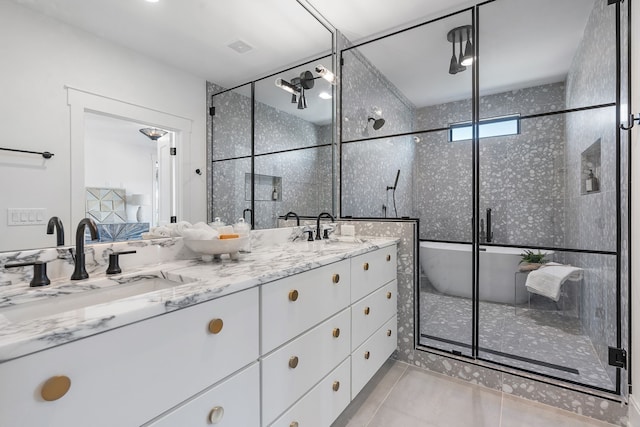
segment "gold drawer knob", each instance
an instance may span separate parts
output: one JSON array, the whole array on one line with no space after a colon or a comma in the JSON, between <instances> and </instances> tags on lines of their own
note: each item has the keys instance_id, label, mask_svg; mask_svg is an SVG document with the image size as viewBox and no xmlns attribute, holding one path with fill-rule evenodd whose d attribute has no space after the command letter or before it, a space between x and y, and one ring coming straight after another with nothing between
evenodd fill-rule
<instances>
[{"instance_id":1,"label":"gold drawer knob","mask_svg":"<svg viewBox=\"0 0 640 427\"><path fill-rule=\"evenodd\" d=\"M392 298L392 294L391 292L387 292L386 297L387 299L391 299Z\"/></svg>"},{"instance_id":2,"label":"gold drawer knob","mask_svg":"<svg viewBox=\"0 0 640 427\"><path fill-rule=\"evenodd\" d=\"M338 381L334 381L332 387L333 391L337 392L339 390L340 386L340 382Z\"/></svg>"},{"instance_id":3,"label":"gold drawer knob","mask_svg":"<svg viewBox=\"0 0 640 427\"><path fill-rule=\"evenodd\" d=\"M337 274L333 274L332 278L332 282L335 284L339 283L340 279L340 275L336 273Z\"/></svg>"},{"instance_id":4,"label":"gold drawer knob","mask_svg":"<svg viewBox=\"0 0 640 427\"><path fill-rule=\"evenodd\" d=\"M364 354L364 358L368 360L370 357L370 352L368 351L367 350Z\"/></svg>"},{"instance_id":5,"label":"gold drawer knob","mask_svg":"<svg viewBox=\"0 0 640 427\"><path fill-rule=\"evenodd\" d=\"M218 334L223 328L223 320L218 318L211 320L208 325L208 329L211 334Z\"/></svg>"},{"instance_id":6,"label":"gold drawer knob","mask_svg":"<svg viewBox=\"0 0 640 427\"><path fill-rule=\"evenodd\" d=\"M334 328L332 334L334 338L338 338L340 335L340 329L338 328Z\"/></svg>"},{"instance_id":7,"label":"gold drawer knob","mask_svg":"<svg viewBox=\"0 0 640 427\"><path fill-rule=\"evenodd\" d=\"M370 270L369 269L369 263L367 262L366 261L363 265L363 269L366 271Z\"/></svg>"},{"instance_id":8,"label":"gold drawer knob","mask_svg":"<svg viewBox=\"0 0 640 427\"><path fill-rule=\"evenodd\" d=\"M292 421L294 422L291 422L289 427L299 427L299 423L296 421Z\"/></svg>"},{"instance_id":9,"label":"gold drawer knob","mask_svg":"<svg viewBox=\"0 0 640 427\"><path fill-rule=\"evenodd\" d=\"M41 390L41 394L42 398L46 401L53 401L57 400L61 398L67 393L70 388L71 382L70 378L66 376L55 376L48 379L44 384Z\"/></svg>"},{"instance_id":10,"label":"gold drawer knob","mask_svg":"<svg viewBox=\"0 0 640 427\"><path fill-rule=\"evenodd\" d=\"M297 356L292 356L289 360L289 364L288 362L289 368L294 369L298 366L299 360Z\"/></svg>"},{"instance_id":11,"label":"gold drawer knob","mask_svg":"<svg viewBox=\"0 0 640 427\"><path fill-rule=\"evenodd\" d=\"M387 330L387 335L389 338L392 334L392 331L391 330Z\"/></svg>"},{"instance_id":12,"label":"gold drawer knob","mask_svg":"<svg viewBox=\"0 0 640 427\"><path fill-rule=\"evenodd\" d=\"M391 261L391 255L389 254L386 255L386 260L387 262Z\"/></svg>"},{"instance_id":13,"label":"gold drawer knob","mask_svg":"<svg viewBox=\"0 0 640 427\"><path fill-rule=\"evenodd\" d=\"M288 297L290 301L294 302L298 300L299 295L298 291L294 289L290 291Z\"/></svg>"},{"instance_id":14,"label":"gold drawer knob","mask_svg":"<svg viewBox=\"0 0 640 427\"><path fill-rule=\"evenodd\" d=\"M215 424L221 421L224 415L224 408L220 406L216 406L210 411L208 419L210 424Z\"/></svg>"},{"instance_id":15,"label":"gold drawer knob","mask_svg":"<svg viewBox=\"0 0 640 427\"><path fill-rule=\"evenodd\" d=\"M364 312L365 315L369 315L370 313L370 307L365 307Z\"/></svg>"}]
</instances>

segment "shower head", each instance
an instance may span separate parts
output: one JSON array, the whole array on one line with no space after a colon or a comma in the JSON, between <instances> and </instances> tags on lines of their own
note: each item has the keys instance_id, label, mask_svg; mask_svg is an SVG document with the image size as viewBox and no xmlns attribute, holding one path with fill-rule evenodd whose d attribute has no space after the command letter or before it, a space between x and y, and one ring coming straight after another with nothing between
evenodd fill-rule
<instances>
[{"instance_id":1,"label":"shower head","mask_svg":"<svg viewBox=\"0 0 640 427\"><path fill-rule=\"evenodd\" d=\"M373 128L374 130L378 130L383 127L384 123L385 125L385 120L382 118L376 119L372 117L368 117L368 122L373 121Z\"/></svg>"}]
</instances>

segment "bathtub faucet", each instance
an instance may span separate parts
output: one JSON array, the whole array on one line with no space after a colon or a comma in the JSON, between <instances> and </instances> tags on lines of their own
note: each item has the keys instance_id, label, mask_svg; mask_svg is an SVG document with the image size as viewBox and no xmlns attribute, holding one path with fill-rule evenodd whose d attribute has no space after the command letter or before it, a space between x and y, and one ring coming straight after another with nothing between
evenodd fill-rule
<instances>
[{"instance_id":1,"label":"bathtub faucet","mask_svg":"<svg viewBox=\"0 0 640 427\"><path fill-rule=\"evenodd\" d=\"M493 209L489 208L486 211L486 241L487 243L491 243L493 238L493 233L491 229L492 221L491 223L492 217L492 210Z\"/></svg>"}]
</instances>

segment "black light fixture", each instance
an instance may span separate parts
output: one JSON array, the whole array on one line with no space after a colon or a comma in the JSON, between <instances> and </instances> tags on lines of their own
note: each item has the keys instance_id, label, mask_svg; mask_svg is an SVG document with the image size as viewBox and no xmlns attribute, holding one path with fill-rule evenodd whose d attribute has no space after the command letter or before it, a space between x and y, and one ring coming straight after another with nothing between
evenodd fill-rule
<instances>
[{"instance_id":1,"label":"black light fixture","mask_svg":"<svg viewBox=\"0 0 640 427\"><path fill-rule=\"evenodd\" d=\"M452 43L452 55L449 68L449 73L453 75L466 70L466 67L471 65L474 59L473 52L473 46L471 42L471 35L472 25L466 25L454 28L447 33L447 40ZM455 46L458 41L460 46L459 56L456 58ZM464 54L462 44L466 41L466 43Z\"/></svg>"},{"instance_id":2,"label":"black light fixture","mask_svg":"<svg viewBox=\"0 0 640 427\"><path fill-rule=\"evenodd\" d=\"M153 128L145 128L138 130L153 141L157 141L160 138L167 134L167 131L161 130L163 129Z\"/></svg>"},{"instance_id":3,"label":"black light fixture","mask_svg":"<svg viewBox=\"0 0 640 427\"><path fill-rule=\"evenodd\" d=\"M303 71L298 77L292 78L290 82L281 78L276 79L275 84L278 87L292 94L291 103L296 104L297 102L297 108L302 110L307 108L307 104L305 95L305 91L313 88L315 84L315 79L321 77L332 83L335 84L336 78L334 74L321 65L316 66L316 72L321 76L316 78L311 71Z\"/></svg>"}]
</instances>

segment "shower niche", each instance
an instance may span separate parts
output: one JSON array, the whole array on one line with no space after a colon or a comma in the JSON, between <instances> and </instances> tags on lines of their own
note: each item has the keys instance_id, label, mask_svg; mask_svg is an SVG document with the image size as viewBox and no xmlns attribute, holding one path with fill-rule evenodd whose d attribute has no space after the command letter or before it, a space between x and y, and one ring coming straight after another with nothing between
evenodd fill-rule
<instances>
[{"instance_id":1,"label":"shower niche","mask_svg":"<svg viewBox=\"0 0 640 427\"><path fill-rule=\"evenodd\" d=\"M255 192L253 193L256 201L282 201L282 177L266 175L255 174ZM251 189L252 183L250 173L245 173L245 200L250 202L252 193Z\"/></svg>"},{"instance_id":2,"label":"shower niche","mask_svg":"<svg viewBox=\"0 0 640 427\"><path fill-rule=\"evenodd\" d=\"M598 138L594 143L581 153L581 166L580 195L599 193L601 189L601 183L600 179L601 175L601 138Z\"/></svg>"}]
</instances>

